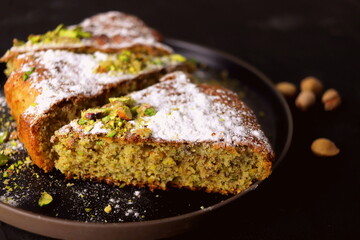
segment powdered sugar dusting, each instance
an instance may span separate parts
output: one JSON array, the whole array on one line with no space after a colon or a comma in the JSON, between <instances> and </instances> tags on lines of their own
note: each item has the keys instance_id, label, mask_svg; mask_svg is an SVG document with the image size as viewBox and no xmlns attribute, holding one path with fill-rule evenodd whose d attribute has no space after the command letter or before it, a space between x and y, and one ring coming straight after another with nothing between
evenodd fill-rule
<instances>
[{"instance_id":1,"label":"powdered sugar dusting","mask_svg":"<svg viewBox=\"0 0 360 240\"><path fill-rule=\"evenodd\" d=\"M159 42L157 36L152 29L145 25L146 24L137 17L120 12L114 11L102 13L87 18L78 25L69 26L70 29L78 26L82 27L84 31L91 33L92 37L88 38L83 38L78 42L42 42L34 44L29 40L25 45L17 46L13 46L5 56L10 54L13 52L31 52L49 49L71 49L94 48L100 51L106 51L110 49L117 50L128 48L139 45L155 47L169 53L174 52L171 48Z\"/></svg>"},{"instance_id":2,"label":"powdered sugar dusting","mask_svg":"<svg viewBox=\"0 0 360 240\"><path fill-rule=\"evenodd\" d=\"M120 36L131 39L141 38L156 41L152 31L137 17L120 12L116 11L108 11L110 12L102 13L98 14L86 19L79 24L85 31L90 32L94 35L106 35L109 37Z\"/></svg>"},{"instance_id":3,"label":"powdered sugar dusting","mask_svg":"<svg viewBox=\"0 0 360 240\"><path fill-rule=\"evenodd\" d=\"M19 72L26 72L33 65L45 68L45 70L40 76L36 71L29 75L28 81L32 81L31 87L42 93L36 97L35 103L26 110L24 114L33 114L40 115L48 110L54 104L62 100L81 95L88 96L93 96L99 94L107 85L121 82L128 79L131 79L139 75L163 68L157 65L150 65L142 71L136 74L124 74L120 72L96 73L94 72L100 61L110 57L116 56L98 52L94 54L80 54L59 50L48 50L31 54L27 54L19 55L20 58L25 58L31 56L35 58L35 63L31 61L23 65ZM173 64L170 60L168 67Z\"/></svg>"},{"instance_id":4,"label":"powdered sugar dusting","mask_svg":"<svg viewBox=\"0 0 360 240\"><path fill-rule=\"evenodd\" d=\"M94 126L89 133L90 134L96 134L107 133L110 131L107 129L103 128L104 124L103 123L98 121L98 122L95 123Z\"/></svg>"},{"instance_id":5,"label":"powdered sugar dusting","mask_svg":"<svg viewBox=\"0 0 360 240\"><path fill-rule=\"evenodd\" d=\"M186 74L182 72L167 74L159 83L140 91L129 94L138 104L144 103L149 104L155 108L157 112L154 116L148 117L144 117L144 121L132 120L134 126L146 127L151 129L152 133L151 137L160 140L179 142L187 141L190 142L214 142L226 145L236 146L241 144L250 145L255 145L259 147L264 147L270 152L272 152L271 147L265 135L257 123L255 116L249 108L241 101L237 101L238 107L234 107L233 99L229 96L236 94L228 90L219 89L215 90L218 95L209 94L205 93L203 89L197 85L192 83ZM76 119L70 125L73 131L88 134L76 123Z\"/></svg>"},{"instance_id":6,"label":"powdered sugar dusting","mask_svg":"<svg viewBox=\"0 0 360 240\"><path fill-rule=\"evenodd\" d=\"M181 72L175 72L164 77L162 82L147 89L130 94L138 103L147 103L155 107L158 111L155 116L150 117L146 117L146 126L152 130L152 137L165 140L176 141L204 142L211 141L222 142L225 144L235 145L239 143L253 143L265 144L268 149L271 149L267 139L264 134L260 129L252 112L247 108L238 109L233 107L226 103L218 96L206 94L196 85L191 83L187 75ZM230 94L218 88L217 92L226 95Z\"/></svg>"}]
</instances>

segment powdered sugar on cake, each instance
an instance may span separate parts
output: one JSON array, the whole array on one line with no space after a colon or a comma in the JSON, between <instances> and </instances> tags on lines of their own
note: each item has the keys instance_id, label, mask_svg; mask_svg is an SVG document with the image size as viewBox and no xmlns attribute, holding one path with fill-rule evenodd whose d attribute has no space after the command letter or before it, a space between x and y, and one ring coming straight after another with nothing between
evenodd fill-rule
<instances>
[{"instance_id":1,"label":"powdered sugar on cake","mask_svg":"<svg viewBox=\"0 0 360 240\"><path fill-rule=\"evenodd\" d=\"M120 36L130 39L134 39L139 38L151 40L156 41L152 31L138 18L134 16L126 14L116 11L110 11L105 13L101 13L86 19L79 24L85 31L90 32L94 35L105 35L109 37Z\"/></svg>"},{"instance_id":2,"label":"powdered sugar on cake","mask_svg":"<svg viewBox=\"0 0 360 240\"><path fill-rule=\"evenodd\" d=\"M269 143L264 133L260 128L252 111L241 101L237 101L238 107L233 106L231 95L237 95L230 91L219 88L215 90L215 94L206 94L202 88L195 84L191 83L187 75L182 72L177 72L166 75L159 83L140 91L129 94L137 103L144 103L149 104L155 108L157 112L154 116L148 117L144 117L143 121L132 120L134 126L146 127L151 129L152 133L151 137L160 140L180 142L215 142L219 144L230 145L235 146L240 144L251 145L255 145L259 147L264 147L270 152L272 151ZM65 134L72 130L84 134L102 134L104 129L97 127L97 131L86 132L77 123L76 119L68 125L62 128L58 133Z\"/></svg>"},{"instance_id":3,"label":"powdered sugar on cake","mask_svg":"<svg viewBox=\"0 0 360 240\"><path fill-rule=\"evenodd\" d=\"M230 93L219 88L217 94L224 95L221 97L207 94L203 92L201 88L191 82L186 74L182 72L175 72L164 77L162 82L146 89L130 94L132 98L139 103L147 103L156 108L157 112L155 116L145 118L145 125L152 130L152 137L172 141L206 142L209 141L222 142L225 144L235 145L239 143L260 144L265 143L270 152L271 148L264 134L260 129L252 112L249 108L238 109L230 106L222 98Z\"/></svg>"},{"instance_id":4,"label":"powdered sugar on cake","mask_svg":"<svg viewBox=\"0 0 360 240\"><path fill-rule=\"evenodd\" d=\"M116 50L128 48L139 45L155 47L165 52L171 53L173 49L159 42L156 34L154 34L155 31L150 28L142 21L137 17L116 11L108 11L110 12L101 13L86 19L78 25L74 25L67 27L70 29L80 26L85 31L91 33L92 37L88 38L83 38L78 42L69 42L65 43L59 42L42 42L34 44L30 41L26 42L24 45L12 47L9 52L4 57L11 54L13 52L18 53L27 52L31 52L49 49L65 49L72 50L86 48L94 48L100 51L107 51L110 49Z\"/></svg>"},{"instance_id":5,"label":"powdered sugar on cake","mask_svg":"<svg viewBox=\"0 0 360 240\"><path fill-rule=\"evenodd\" d=\"M98 47L103 48L120 48L129 47L133 45L152 45L167 51L169 52L173 51L168 47L158 42L159 39L152 29L145 25L145 23L135 16L116 11L110 11L105 13L101 13L86 19L78 25L85 31L91 33L93 37L104 37L110 41ZM84 45L92 45L96 44L92 38L88 39L83 39Z\"/></svg>"},{"instance_id":6,"label":"powdered sugar on cake","mask_svg":"<svg viewBox=\"0 0 360 240\"><path fill-rule=\"evenodd\" d=\"M150 65L142 71L136 74L124 74L120 72L96 73L94 72L100 61L107 59L110 55L98 52L94 54L80 54L59 50L49 50L35 53L19 55L19 58L29 58L30 56L35 59L35 63L31 60L24 64L20 72L27 72L34 65L46 70L39 76L37 70L29 75L28 81L32 82L31 87L39 91L40 93L33 104L26 110L24 114L34 114L38 116L50 109L52 105L60 101L81 95L88 96L93 96L98 94L109 84L118 83L125 80L135 78L136 76L160 69L162 66ZM168 66L171 66L171 61Z\"/></svg>"}]
</instances>

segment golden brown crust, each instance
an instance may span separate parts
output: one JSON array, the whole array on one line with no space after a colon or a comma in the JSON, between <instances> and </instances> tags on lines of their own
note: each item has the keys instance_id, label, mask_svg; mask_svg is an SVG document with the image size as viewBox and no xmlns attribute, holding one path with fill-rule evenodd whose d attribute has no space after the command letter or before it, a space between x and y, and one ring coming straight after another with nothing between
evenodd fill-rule
<instances>
[{"instance_id":1,"label":"golden brown crust","mask_svg":"<svg viewBox=\"0 0 360 240\"><path fill-rule=\"evenodd\" d=\"M45 162L41 159L44 159L44 153L41 148L42 144L41 144L39 135L41 134L41 124L34 124L36 125L31 124L31 120L29 121L25 118L20 117L18 124L18 134L19 140L23 143L26 148L28 153L32 160L34 164L41 168L46 172L50 170L52 166L47 166Z\"/></svg>"},{"instance_id":2,"label":"golden brown crust","mask_svg":"<svg viewBox=\"0 0 360 240\"><path fill-rule=\"evenodd\" d=\"M7 81L4 86L4 91L6 98L8 104L11 110L11 113L15 120L18 121L20 114L26 110L31 104L33 104L36 98L40 94L37 90L31 87L32 82L28 81L24 81L23 76L23 72L15 72L10 75ZM20 67L30 60L20 59L16 58L13 63L15 69L22 69ZM36 70L39 71L40 69Z\"/></svg>"}]
</instances>

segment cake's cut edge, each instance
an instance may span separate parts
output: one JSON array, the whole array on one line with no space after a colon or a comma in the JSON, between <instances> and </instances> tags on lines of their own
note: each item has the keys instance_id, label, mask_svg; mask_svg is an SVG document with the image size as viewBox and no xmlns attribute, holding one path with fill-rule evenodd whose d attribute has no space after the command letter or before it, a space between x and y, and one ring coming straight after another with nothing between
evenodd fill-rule
<instances>
[{"instance_id":1,"label":"cake's cut edge","mask_svg":"<svg viewBox=\"0 0 360 240\"><path fill-rule=\"evenodd\" d=\"M194 190L203 189L208 192L216 192L224 194L236 194L242 192L255 182L264 179L270 175L274 154L268 141L257 122L253 112L231 91L220 87L205 85L197 85L190 83L188 75L181 72L166 75L159 83L128 95L139 104L147 104L149 108L153 108L151 116L146 116L125 120L113 113L119 111L118 107L105 106L106 110L89 109L83 112L83 118L73 121L56 132L52 140L59 158L54 165L69 178L93 179L118 184L123 183L136 186L147 186L151 189L166 189L170 186L177 187L182 187ZM99 116L91 120L85 118L89 116ZM112 123L106 112L111 116L115 116ZM198 129L201 124L203 129Z\"/></svg>"}]
</instances>

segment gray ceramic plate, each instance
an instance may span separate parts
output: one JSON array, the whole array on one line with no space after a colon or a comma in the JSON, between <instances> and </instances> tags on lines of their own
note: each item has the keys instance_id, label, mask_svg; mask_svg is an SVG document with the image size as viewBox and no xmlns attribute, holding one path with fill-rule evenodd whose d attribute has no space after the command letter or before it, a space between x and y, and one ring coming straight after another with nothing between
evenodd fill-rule
<instances>
[{"instance_id":1,"label":"gray ceramic plate","mask_svg":"<svg viewBox=\"0 0 360 240\"><path fill-rule=\"evenodd\" d=\"M145 188L126 187L122 188L115 187L100 183L85 181L65 181L62 175L57 171L45 174L34 166L29 166L19 170L6 185L1 180L0 187L0 220L9 224L28 231L42 235L56 238L67 239L118 239L122 237L129 239L145 239L169 237L189 229L209 212L237 199L251 190L255 189L260 182L256 183L246 191L235 196L225 196L217 194L211 194L180 189L172 189L168 191L151 191ZM200 68L195 74L199 81L206 82L211 82L215 81L239 94L243 99L255 112L276 153L275 167L286 154L290 143L292 134L292 121L290 112L284 98L278 94L273 85L263 74L248 64L232 56L218 51L181 41L168 39L167 43L173 47L175 51L199 62ZM55 199L52 203L44 207L39 207L37 201L42 191L50 193ZM26 151L21 151L13 156L13 161L21 160L26 157ZM110 203L114 207L110 214L105 213L103 209ZM8 110L4 109L5 116Z\"/></svg>"}]
</instances>

